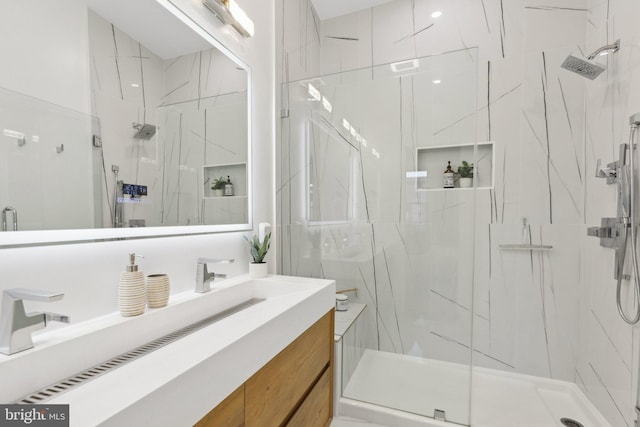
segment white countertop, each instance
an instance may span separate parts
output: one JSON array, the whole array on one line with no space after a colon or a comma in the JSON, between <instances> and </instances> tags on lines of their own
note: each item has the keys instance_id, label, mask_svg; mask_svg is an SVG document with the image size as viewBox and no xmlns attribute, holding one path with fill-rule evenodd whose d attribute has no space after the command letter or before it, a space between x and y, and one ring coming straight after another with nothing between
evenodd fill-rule
<instances>
[{"instance_id":1,"label":"white countertop","mask_svg":"<svg viewBox=\"0 0 640 427\"><path fill-rule=\"evenodd\" d=\"M184 301L154 312L158 325L176 320L172 330L183 328L181 316L185 310L192 312L234 293L234 286L245 286L244 297L266 298L266 300L218 321L181 339L69 391L49 401L50 404L70 404L70 426L86 427L96 425L114 426L137 425L172 426L194 424L335 305L335 281L281 276L270 276L265 279L251 280L247 277L221 282L220 288L205 294L183 296ZM151 313L133 318L117 319L116 325L125 325L110 332L125 337L129 333L138 333L138 327L155 328L144 319ZM118 335L109 337L102 331L97 331L103 340L118 340ZM78 341L86 344L93 334L89 332ZM48 345L49 349L65 348L64 343ZM151 332L145 342L157 338L157 334ZM67 350L76 351L80 349L68 346ZM113 355L105 355L102 361L108 360ZM49 369L54 368L56 363L48 363ZM4 363L0 359L0 375ZM76 372L83 370L84 366L76 368ZM100 343L108 346L111 341ZM86 353L93 350L85 347Z\"/></svg>"}]
</instances>

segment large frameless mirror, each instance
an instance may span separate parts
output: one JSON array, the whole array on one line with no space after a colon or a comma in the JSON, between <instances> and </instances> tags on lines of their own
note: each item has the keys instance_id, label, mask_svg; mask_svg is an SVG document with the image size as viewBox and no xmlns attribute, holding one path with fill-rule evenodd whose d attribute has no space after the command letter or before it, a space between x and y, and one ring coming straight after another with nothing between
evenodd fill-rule
<instances>
[{"instance_id":1,"label":"large frameless mirror","mask_svg":"<svg viewBox=\"0 0 640 427\"><path fill-rule=\"evenodd\" d=\"M1 1L0 6L0 26L7 37L0 38L0 52L6 65L0 75L0 208L2 215L0 246L40 243L245 230L251 228L250 147L250 72L247 66L170 3L151 0L136 1L68 0L61 4L41 0Z\"/></svg>"}]
</instances>

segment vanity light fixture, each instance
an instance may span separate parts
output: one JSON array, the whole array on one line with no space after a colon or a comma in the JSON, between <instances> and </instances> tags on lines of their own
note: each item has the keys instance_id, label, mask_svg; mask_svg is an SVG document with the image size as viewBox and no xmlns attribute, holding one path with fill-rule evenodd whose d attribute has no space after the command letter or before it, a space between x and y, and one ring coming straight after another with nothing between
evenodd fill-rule
<instances>
[{"instance_id":1,"label":"vanity light fixture","mask_svg":"<svg viewBox=\"0 0 640 427\"><path fill-rule=\"evenodd\" d=\"M254 23L242 9L238 5L235 0L203 0L203 4L209 9L226 25L230 25L244 37L252 37L254 34Z\"/></svg>"}]
</instances>

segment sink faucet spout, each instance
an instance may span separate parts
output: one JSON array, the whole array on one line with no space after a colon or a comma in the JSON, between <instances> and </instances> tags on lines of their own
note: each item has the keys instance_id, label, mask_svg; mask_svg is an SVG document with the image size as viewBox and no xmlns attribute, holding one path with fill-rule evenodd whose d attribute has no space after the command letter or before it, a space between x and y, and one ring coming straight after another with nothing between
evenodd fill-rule
<instances>
[{"instance_id":1,"label":"sink faucet spout","mask_svg":"<svg viewBox=\"0 0 640 427\"><path fill-rule=\"evenodd\" d=\"M226 264L233 263L235 259L220 259L198 258L196 276L196 281L195 292L200 293L210 292L210 283L216 278L223 278L227 277L226 274L218 274L213 272L209 272L207 265L210 264Z\"/></svg>"},{"instance_id":2,"label":"sink faucet spout","mask_svg":"<svg viewBox=\"0 0 640 427\"><path fill-rule=\"evenodd\" d=\"M48 321L57 321L65 323L69 323L70 320L68 316L54 313L39 312L31 313L25 313L24 300L46 301L47 302L61 300L64 294L55 292L26 289L8 289L3 292L2 305L2 309L0 313L0 353L6 354L10 355L33 347L31 332L45 328Z\"/></svg>"}]
</instances>

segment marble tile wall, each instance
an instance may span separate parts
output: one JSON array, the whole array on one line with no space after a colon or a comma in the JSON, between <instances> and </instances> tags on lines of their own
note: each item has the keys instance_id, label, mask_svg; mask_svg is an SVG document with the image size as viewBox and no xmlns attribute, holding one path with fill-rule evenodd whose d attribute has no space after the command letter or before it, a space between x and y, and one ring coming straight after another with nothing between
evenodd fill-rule
<instances>
[{"instance_id":1,"label":"marble tile wall","mask_svg":"<svg viewBox=\"0 0 640 427\"><path fill-rule=\"evenodd\" d=\"M634 95L638 36L632 17L638 8L617 0L526 0L520 3L497 0L400 0L320 22L309 0L284 0L277 2L279 75L282 116L280 123L278 206L282 234L280 268L283 273L334 278L340 288L360 287L362 301L375 308L367 311L374 330L367 339L369 347L418 355L576 382L614 426L632 425L636 347L632 332L616 315L612 277L613 253L586 236L586 225L598 225L600 217L615 215L615 191L593 176L597 157L606 163L617 158L616 145L626 138L626 117L640 107L640 95ZM354 69L373 74L380 64L478 48L472 67L477 78L470 112L459 94L437 103L444 116L411 115L409 110L397 109L395 115L381 114L378 118L395 138L381 138L378 153L396 153L398 141L412 147L454 144L464 138L461 128L472 128L467 142L495 141L494 183L490 189L477 190L472 201L459 194L399 192L401 177L413 164L403 156L388 158L377 169L349 161L360 152L319 133L320 126L303 127L304 117L320 121L312 108L301 106L300 81L322 83L330 78L348 81ZM568 53L583 54L620 37L624 48L609 61L608 71L593 83L559 67ZM309 182L335 187L328 197L314 195L314 210L332 221L310 221L307 214ZM553 246L551 251L521 252L501 250L500 245L522 243ZM357 208L359 198L367 195L366 214ZM392 106L399 99L391 93L385 97ZM435 9L444 12L439 19L430 17ZM311 157L304 152L309 145L316 148ZM389 110L386 103L369 109ZM306 181L308 172L317 181Z\"/></svg>"},{"instance_id":2,"label":"marble tile wall","mask_svg":"<svg viewBox=\"0 0 640 427\"><path fill-rule=\"evenodd\" d=\"M588 19L585 55L620 38L621 48L617 53L596 59L608 68L596 79L586 83L585 163L586 167L585 217L587 225L599 225L601 217L616 217L616 188L595 177L593 171L599 158L605 164L618 159L618 145L628 141L629 116L640 111L640 98L637 91L640 80L640 59L638 44L640 35L636 18L640 12L638 3L615 0L589 0L588 5ZM580 325L584 326L580 333L576 383L581 387L612 424L618 426L633 426L636 415L634 411L638 370L638 329L623 322L616 311L616 283L613 279L613 252L599 246L596 239L584 236L582 259L584 270L581 293L583 299L580 305ZM631 282L624 281L622 290L623 306L629 316L634 310Z\"/></svg>"},{"instance_id":3,"label":"marble tile wall","mask_svg":"<svg viewBox=\"0 0 640 427\"><path fill-rule=\"evenodd\" d=\"M247 163L247 73L216 49L195 52L175 58L163 59L98 15L89 11L89 25L91 45L92 109L99 120L96 132L102 136L103 146L100 150L104 179L103 222L108 225L112 222L114 177L110 165L120 166L119 178L125 182L147 185L149 195L139 203L125 204L125 220L143 218L148 226L241 223L249 222L247 198L207 198L210 182L204 183L203 165L213 165ZM135 139L132 123L149 123L156 126L156 134L149 140ZM246 183L246 175L240 180Z\"/></svg>"}]
</instances>

